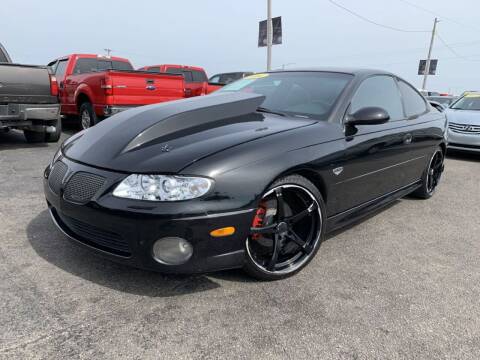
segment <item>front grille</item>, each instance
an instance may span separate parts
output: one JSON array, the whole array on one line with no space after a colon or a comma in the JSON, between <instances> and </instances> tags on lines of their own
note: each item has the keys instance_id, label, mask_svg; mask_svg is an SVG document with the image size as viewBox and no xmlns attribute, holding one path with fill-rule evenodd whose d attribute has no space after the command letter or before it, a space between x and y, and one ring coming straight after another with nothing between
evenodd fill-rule
<instances>
[{"instance_id":1,"label":"front grille","mask_svg":"<svg viewBox=\"0 0 480 360\"><path fill-rule=\"evenodd\" d=\"M460 123L449 123L449 129L453 131L458 133L471 134L480 134L480 125L458 124Z\"/></svg>"},{"instance_id":2,"label":"front grille","mask_svg":"<svg viewBox=\"0 0 480 360\"><path fill-rule=\"evenodd\" d=\"M67 200L79 203L84 203L90 201L93 197L98 192L105 182L105 178L101 176L85 172L76 172L70 179L67 184L65 188L64 194L64 198Z\"/></svg>"},{"instance_id":3,"label":"front grille","mask_svg":"<svg viewBox=\"0 0 480 360\"><path fill-rule=\"evenodd\" d=\"M57 161L54 165L49 175L48 182L49 186L54 193L59 194L62 184L62 182L65 176L68 169L67 165L60 161Z\"/></svg>"},{"instance_id":4,"label":"front grille","mask_svg":"<svg viewBox=\"0 0 480 360\"><path fill-rule=\"evenodd\" d=\"M76 239L96 248L112 253L123 256L131 256L131 251L128 242L120 235L114 232L106 230L100 228L67 216L61 215L60 217L64 224L76 235Z\"/></svg>"}]
</instances>

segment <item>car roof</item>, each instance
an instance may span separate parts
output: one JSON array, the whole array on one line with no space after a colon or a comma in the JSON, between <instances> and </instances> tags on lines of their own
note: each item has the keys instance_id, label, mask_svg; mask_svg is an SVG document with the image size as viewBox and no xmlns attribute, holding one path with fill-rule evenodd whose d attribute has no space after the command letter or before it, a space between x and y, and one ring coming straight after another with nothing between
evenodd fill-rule
<instances>
[{"instance_id":1,"label":"car roof","mask_svg":"<svg viewBox=\"0 0 480 360\"><path fill-rule=\"evenodd\" d=\"M269 71L272 73L281 72L330 72L343 73L347 74L368 76L369 75L376 75L380 74L387 75L392 75L396 76L396 75L387 71L375 69L362 68L342 67L307 67L303 68L291 68L283 70L282 69Z\"/></svg>"}]
</instances>

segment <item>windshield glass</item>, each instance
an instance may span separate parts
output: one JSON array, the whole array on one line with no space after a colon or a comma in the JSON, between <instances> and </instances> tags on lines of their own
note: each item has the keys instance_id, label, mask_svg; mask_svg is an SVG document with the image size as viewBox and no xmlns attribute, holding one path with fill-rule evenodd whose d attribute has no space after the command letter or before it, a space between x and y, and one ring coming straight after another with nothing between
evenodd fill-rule
<instances>
[{"instance_id":1,"label":"windshield glass","mask_svg":"<svg viewBox=\"0 0 480 360\"><path fill-rule=\"evenodd\" d=\"M469 94L471 95L466 95L455 103L453 104L452 109L465 110L476 110L476 111L480 110L480 94Z\"/></svg>"},{"instance_id":2,"label":"windshield glass","mask_svg":"<svg viewBox=\"0 0 480 360\"><path fill-rule=\"evenodd\" d=\"M301 116L319 120L327 120L337 100L345 87L354 76L350 74L324 72L280 72L276 73L263 73L251 75L227 85L218 91L221 92L230 92L239 91L257 93L267 96L261 106L269 110L288 114L294 116Z\"/></svg>"}]
</instances>

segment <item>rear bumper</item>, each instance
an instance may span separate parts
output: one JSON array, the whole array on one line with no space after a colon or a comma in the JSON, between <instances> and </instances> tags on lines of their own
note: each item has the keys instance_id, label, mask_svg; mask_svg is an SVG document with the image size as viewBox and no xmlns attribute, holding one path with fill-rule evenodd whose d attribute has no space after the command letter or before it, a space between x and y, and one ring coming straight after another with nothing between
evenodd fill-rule
<instances>
[{"instance_id":1,"label":"rear bumper","mask_svg":"<svg viewBox=\"0 0 480 360\"><path fill-rule=\"evenodd\" d=\"M104 106L100 109L101 111L101 115L106 117L111 116L129 109L136 107L137 106L116 106L106 105L108 106Z\"/></svg>"},{"instance_id":2,"label":"rear bumper","mask_svg":"<svg viewBox=\"0 0 480 360\"><path fill-rule=\"evenodd\" d=\"M3 126L13 127L18 126L28 126L32 125L37 126L46 126L55 125L60 113L60 104L8 104L6 105L0 105L0 125Z\"/></svg>"}]
</instances>

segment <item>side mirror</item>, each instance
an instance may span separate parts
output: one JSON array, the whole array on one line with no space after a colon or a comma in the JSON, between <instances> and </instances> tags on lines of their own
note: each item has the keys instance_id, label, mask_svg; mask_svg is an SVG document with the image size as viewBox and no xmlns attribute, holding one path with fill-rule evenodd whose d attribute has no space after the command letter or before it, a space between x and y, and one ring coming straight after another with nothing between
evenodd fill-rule
<instances>
[{"instance_id":1,"label":"side mirror","mask_svg":"<svg viewBox=\"0 0 480 360\"><path fill-rule=\"evenodd\" d=\"M353 114L347 115L346 119L345 124L354 126L357 125L371 125L382 124L387 123L390 117L387 111L379 107L365 107L360 109Z\"/></svg>"}]
</instances>

